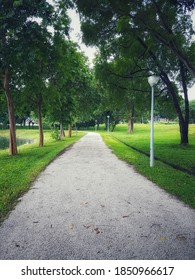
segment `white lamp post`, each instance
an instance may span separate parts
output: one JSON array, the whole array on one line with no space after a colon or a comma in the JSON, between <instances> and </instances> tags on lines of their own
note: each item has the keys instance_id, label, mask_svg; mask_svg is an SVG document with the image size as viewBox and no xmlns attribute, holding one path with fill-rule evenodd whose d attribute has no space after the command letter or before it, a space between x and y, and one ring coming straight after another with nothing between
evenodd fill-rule
<instances>
[{"instance_id":1,"label":"white lamp post","mask_svg":"<svg viewBox=\"0 0 195 280\"><path fill-rule=\"evenodd\" d=\"M151 115L150 132L150 167L153 167L154 165L154 87L158 82L160 77L153 75L148 78L148 81L151 87Z\"/></svg>"},{"instance_id":2,"label":"white lamp post","mask_svg":"<svg viewBox=\"0 0 195 280\"><path fill-rule=\"evenodd\" d=\"M108 122L107 120L107 132L109 135L109 120L110 116L108 114L107 118Z\"/></svg>"}]
</instances>

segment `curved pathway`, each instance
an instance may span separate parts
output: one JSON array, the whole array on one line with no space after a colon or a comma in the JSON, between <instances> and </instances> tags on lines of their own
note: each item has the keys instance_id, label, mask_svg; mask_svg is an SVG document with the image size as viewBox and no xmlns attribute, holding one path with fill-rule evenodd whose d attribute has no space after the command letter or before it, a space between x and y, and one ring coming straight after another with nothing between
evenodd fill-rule
<instances>
[{"instance_id":1,"label":"curved pathway","mask_svg":"<svg viewBox=\"0 0 195 280\"><path fill-rule=\"evenodd\" d=\"M70 149L50 164L34 183L30 190L26 193L7 219L0 225L0 259L127 259L195 259L195 211L165 192L142 176L135 172L133 168L118 159L106 146L99 135L94 133L88 133Z\"/></svg>"}]
</instances>

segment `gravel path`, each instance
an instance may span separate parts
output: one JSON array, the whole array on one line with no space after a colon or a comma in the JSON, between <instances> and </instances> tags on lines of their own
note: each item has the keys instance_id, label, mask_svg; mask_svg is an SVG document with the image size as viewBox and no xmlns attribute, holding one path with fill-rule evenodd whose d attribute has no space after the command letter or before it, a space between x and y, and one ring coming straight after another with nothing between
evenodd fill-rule
<instances>
[{"instance_id":1,"label":"gravel path","mask_svg":"<svg viewBox=\"0 0 195 280\"><path fill-rule=\"evenodd\" d=\"M134 171L134 169L118 159L106 146L99 135L94 133L88 133L70 149L50 164L35 182L29 192L24 195L16 207L11 213L8 219L3 222L0 227L0 259L115 259L195 259L195 211L174 198Z\"/></svg>"}]
</instances>

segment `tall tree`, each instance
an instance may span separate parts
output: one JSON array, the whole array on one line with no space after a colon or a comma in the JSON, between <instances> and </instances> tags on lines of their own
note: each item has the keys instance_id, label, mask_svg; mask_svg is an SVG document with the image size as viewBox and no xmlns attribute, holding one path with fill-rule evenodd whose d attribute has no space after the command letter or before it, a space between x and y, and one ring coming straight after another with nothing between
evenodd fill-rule
<instances>
[{"instance_id":1,"label":"tall tree","mask_svg":"<svg viewBox=\"0 0 195 280\"><path fill-rule=\"evenodd\" d=\"M16 133L14 110L13 98L12 91L14 87L14 75L18 76L25 64L27 64L28 59L33 59L30 57L26 56L25 62L21 60L21 54L25 51L26 45L26 39L33 34L36 29L37 25L34 18L38 18L48 23L51 19L53 11L52 6L48 4L45 0L40 1L36 0L32 2L31 0L25 1L1 0L0 3L0 78L2 81L2 85L6 96L7 102L10 130L10 154L14 155L17 154ZM29 34L29 27L32 33ZM46 24L45 29L46 31Z\"/></svg>"},{"instance_id":2,"label":"tall tree","mask_svg":"<svg viewBox=\"0 0 195 280\"><path fill-rule=\"evenodd\" d=\"M57 35L54 41L54 49L52 61L50 65L50 77L48 81L48 91L54 92L51 96L50 103L51 103L48 107L48 113L50 120L55 121L60 123L61 131L60 135L62 139L64 133L63 128L65 124L69 126L69 136L71 136L72 125L82 112L82 107L81 103L88 102L86 97L89 90L91 79L91 75L87 61L84 55L78 50L77 45L67 40L65 40Z\"/></svg>"},{"instance_id":3,"label":"tall tree","mask_svg":"<svg viewBox=\"0 0 195 280\"><path fill-rule=\"evenodd\" d=\"M171 74L175 71L180 71L179 63L181 62L191 75L194 75L194 58L192 57L194 46L191 37L193 33L190 17L178 9L168 1L155 0L149 1L119 1L110 0L104 1L94 1L93 7L89 5L89 1L84 0L82 1L75 1L80 12L83 23L82 28L85 42L89 44L94 44L108 52L113 49L117 50L118 46L115 42L121 40L126 54L120 52L120 55L126 58L128 53L126 50L129 49L129 53L136 62L138 58L136 49L132 50L136 40L140 44L139 48L143 50L142 58L146 64L144 68L148 68L148 70L155 70L159 75L168 88L178 115L180 123L181 143L186 145L188 142L187 131L188 113L186 109L186 117L183 116L177 96L178 96L176 85L170 80L175 77ZM174 67L173 60L176 61L177 69ZM108 60L113 60L112 52Z\"/></svg>"},{"instance_id":4,"label":"tall tree","mask_svg":"<svg viewBox=\"0 0 195 280\"><path fill-rule=\"evenodd\" d=\"M21 90L20 94L24 95L19 98L29 106L31 103L31 111L36 111L38 116L39 134L39 145L40 147L44 145L44 140L42 120L42 111L45 101L48 99L47 80L50 74L50 70L49 69L52 58L51 59L52 51L52 37L41 25L37 24L36 28L33 33L29 27L28 29L29 35L26 40L26 48L21 55L21 59L24 60L27 54L32 58L27 62L27 66L22 68L21 78L20 82L21 86Z\"/></svg>"},{"instance_id":5,"label":"tall tree","mask_svg":"<svg viewBox=\"0 0 195 280\"><path fill-rule=\"evenodd\" d=\"M0 4L0 77L7 100L9 117L10 131L10 152L12 155L17 154L16 135L14 113L13 92L21 83L17 79L28 72L30 77L31 74L33 79L37 79L37 74L30 71L35 71L38 69L38 73L41 74L41 67L45 68L46 62L45 64L41 58L43 54L42 50L45 46L45 51L48 47L48 45L52 45L52 39L48 31L48 26L53 27L51 33L56 33L62 36L68 35L69 19L67 15L67 8L71 6L71 1L67 0L62 5L62 1L56 0L54 6L50 4L45 0L26 1L20 0L1 0ZM43 135L41 119L42 93L40 93L37 103L38 104L40 135L40 146L43 146ZM42 79L38 78L38 84L44 84L43 74L41 75ZM45 56L44 58L48 63L48 59ZM34 66L37 62L37 69ZM33 69L30 68L33 65Z\"/></svg>"},{"instance_id":6,"label":"tall tree","mask_svg":"<svg viewBox=\"0 0 195 280\"><path fill-rule=\"evenodd\" d=\"M148 95L146 82L143 77L143 76L148 74L144 73L147 69L142 68L138 61L135 62L132 58L127 56L126 58L119 56L119 52L114 59L114 53L112 61L108 61L103 57L96 61L95 70L96 68L96 76L107 89L106 93L107 92L109 96L108 100L112 108L117 108L120 112L123 108L123 110L128 122L128 131L129 133L133 132L134 124L134 120L137 114L142 114L144 110L149 108Z\"/></svg>"}]
</instances>

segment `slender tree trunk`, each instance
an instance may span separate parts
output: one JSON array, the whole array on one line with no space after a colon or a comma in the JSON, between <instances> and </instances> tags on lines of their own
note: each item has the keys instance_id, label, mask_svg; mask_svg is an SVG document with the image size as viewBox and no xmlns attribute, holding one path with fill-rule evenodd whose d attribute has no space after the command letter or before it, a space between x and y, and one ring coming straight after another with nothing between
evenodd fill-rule
<instances>
[{"instance_id":1,"label":"slender tree trunk","mask_svg":"<svg viewBox=\"0 0 195 280\"><path fill-rule=\"evenodd\" d=\"M69 137L72 137L72 126L73 125L69 124L69 130L68 134L69 132Z\"/></svg>"},{"instance_id":2,"label":"slender tree trunk","mask_svg":"<svg viewBox=\"0 0 195 280\"><path fill-rule=\"evenodd\" d=\"M39 133L39 145L41 148L44 144L44 136L43 132L42 117L42 98L40 95L38 102L38 117Z\"/></svg>"},{"instance_id":3,"label":"slender tree trunk","mask_svg":"<svg viewBox=\"0 0 195 280\"><path fill-rule=\"evenodd\" d=\"M114 132L116 126L116 122L114 121L112 125L112 132Z\"/></svg>"},{"instance_id":4,"label":"slender tree trunk","mask_svg":"<svg viewBox=\"0 0 195 280\"><path fill-rule=\"evenodd\" d=\"M60 140L61 140L65 137L65 133L64 128L62 123L60 123Z\"/></svg>"},{"instance_id":5,"label":"slender tree trunk","mask_svg":"<svg viewBox=\"0 0 195 280\"><path fill-rule=\"evenodd\" d=\"M128 131L129 135L131 133L133 133L134 127L134 106L132 106L132 109L130 114L129 112L128 126Z\"/></svg>"},{"instance_id":6,"label":"slender tree trunk","mask_svg":"<svg viewBox=\"0 0 195 280\"><path fill-rule=\"evenodd\" d=\"M188 143L188 126L185 122L183 123L184 122L180 123L180 128L181 142L180 140L181 145L187 145Z\"/></svg>"},{"instance_id":7,"label":"slender tree trunk","mask_svg":"<svg viewBox=\"0 0 195 280\"><path fill-rule=\"evenodd\" d=\"M180 134L180 144L185 145L189 144L188 143L188 126L186 126L186 123L182 113L180 105L178 101L174 86L173 85L171 81L169 80L168 75L164 72L163 71L161 77L167 86L172 98L173 103L178 115L179 120Z\"/></svg>"},{"instance_id":8,"label":"slender tree trunk","mask_svg":"<svg viewBox=\"0 0 195 280\"><path fill-rule=\"evenodd\" d=\"M128 124L128 132L129 134L133 132L134 126L134 121L132 117L130 116L129 115Z\"/></svg>"},{"instance_id":9,"label":"slender tree trunk","mask_svg":"<svg viewBox=\"0 0 195 280\"><path fill-rule=\"evenodd\" d=\"M182 82L183 91L184 95L185 110L185 114L184 118L185 122L184 128L185 126L185 132L183 132L187 135L185 135L186 139L185 140L186 144L189 143L188 140L189 123L189 106L188 93L186 81L186 74L184 65L181 61L180 64L180 70Z\"/></svg>"},{"instance_id":10,"label":"slender tree trunk","mask_svg":"<svg viewBox=\"0 0 195 280\"><path fill-rule=\"evenodd\" d=\"M16 133L15 117L14 113L14 109L13 98L10 89L10 82L11 76L9 67L7 67L5 72L4 83L4 88L7 101L8 112L9 118L9 123L10 137L9 150L11 155L16 155L17 153Z\"/></svg>"}]
</instances>

